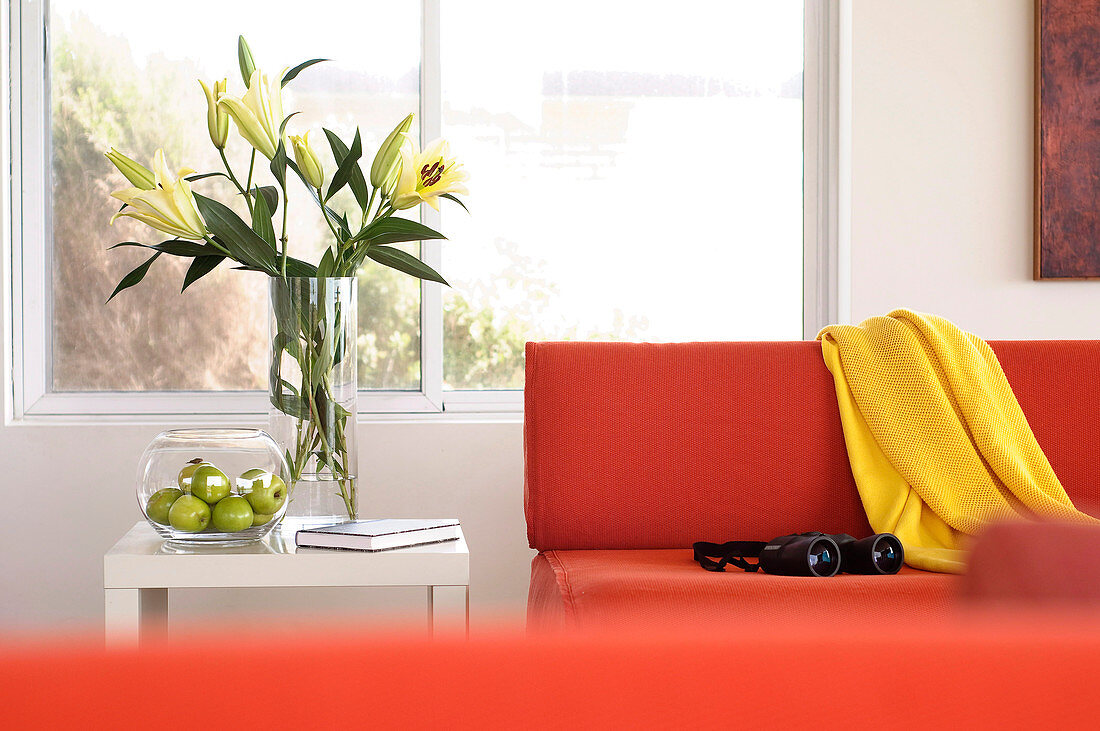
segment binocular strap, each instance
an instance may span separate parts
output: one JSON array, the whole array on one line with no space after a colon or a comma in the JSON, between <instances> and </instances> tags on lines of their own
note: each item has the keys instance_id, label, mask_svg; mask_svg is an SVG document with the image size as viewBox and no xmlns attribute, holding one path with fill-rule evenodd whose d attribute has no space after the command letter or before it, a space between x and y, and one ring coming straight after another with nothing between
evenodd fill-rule
<instances>
[{"instance_id":1,"label":"binocular strap","mask_svg":"<svg viewBox=\"0 0 1100 731\"><path fill-rule=\"evenodd\" d=\"M740 568L747 572L755 572L759 570L759 564L750 563L744 559L748 557L758 558L763 550L768 543L760 541L731 541L721 544L706 542L697 542L693 544L694 558L705 570L715 572L724 572L726 564L731 564Z\"/></svg>"}]
</instances>

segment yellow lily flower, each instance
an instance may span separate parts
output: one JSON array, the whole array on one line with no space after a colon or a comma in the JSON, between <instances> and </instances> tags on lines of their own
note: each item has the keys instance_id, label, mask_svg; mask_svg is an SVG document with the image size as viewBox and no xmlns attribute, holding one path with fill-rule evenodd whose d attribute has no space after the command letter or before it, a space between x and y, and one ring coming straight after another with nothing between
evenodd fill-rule
<instances>
[{"instance_id":1,"label":"yellow lily flower","mask_svg":"<svg viewBox=\"0 0 1100 731\"><path fill-rule=\"evenodd\" d=\"M392 186L388 185L392 205L398 210L411 208L423 202L438 210L437 196L446 193L469 193L463 183L469 176L460 163L450 156L449 144L442 138L433 141L421 153L415 139L406 133L400 151L401 167Z\"/></svg>"},{"instance_id":2,"label":"yellow lily flower","mask_svg":"<svg viewBox=\"0 0 1100 731\"><path fill-rule=\"evenodd\" d=\"M218 103L219 96L227 92L227 78L213 82L212 88L203 81L199 80L206 97L208 108L208 129L211 141L217 149L225 149L229 128L229 118L227 113Z\"/></svg>"},{"instance_id":3,"label":"yellow lily flower","mask_svg":"<svg viewBox=\"0 0 1100 731\"><path fill-rule=\"evenodd\" d=\"M372 187L377 188L383 185L389 177L393 169L399 162L400 149L404 140L404 136L410 128L415 116L414 114L410 114L394 128L379 148L374 159L370 173L370 183Z\"/></svg>"},{"instance_id":4,"label":"yellow lily flower","mask_svg":"<svg viewBox=\"0 0 1100 731\"><path fill-rule=\"evenodd\" d=\"M121 172L131 184L140 189L151 190L156 186L153 172L134 160L122 154L112 147L105 155L110 162Z\"/></svg>"},{"instance_id":5,"label":"yellow lily flower","mask_svg":"<svg viewBox=\"0 0 1100 731\"><path fill-rule=\"evenodd\" d=\"M281 80L285 70L273 79L257 69L252 73L247 92L240 99L223 92L218 97L218 104L223 107L233 119L241 135L258 151L270 160L274 158L280 141L280 128L284 119L281 95Z\"/></svg>"},{"instance_id":6,"label":"yellow lily flower","mask_svg":"<svg viewBox=\"0 0 1100 731\"><path fill-rule=\"evenodd\" d=\"M314 188L320 189L324 183L324 169L315 151L310 145L307 132L300 136L293 135L289 136L295 160L307 182Z\"/></svg>"},{"instance_id":7,"label":"yellow lily flower","mask_svg":"<svg viewBox=\"0 0 1100 731\"><path fill-rule=\"evenodd\" d=\"M155 187L151 189L132 188L115 191L111 195L126 204L127 208L112 216L111 223L121 216L130 217L163 232L183 239L203 240L207 233L205 224L198 210L189 184L184 178L195 171L186 168L180 169L175 178L170 172L162 149L158 149L154 156L153 169Z\"/></svg>"}]
</instances>

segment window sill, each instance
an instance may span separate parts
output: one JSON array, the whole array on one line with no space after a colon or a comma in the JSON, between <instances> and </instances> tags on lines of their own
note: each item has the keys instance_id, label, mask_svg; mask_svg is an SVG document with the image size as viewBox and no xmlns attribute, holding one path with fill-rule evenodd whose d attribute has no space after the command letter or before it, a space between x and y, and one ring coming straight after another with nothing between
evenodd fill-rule
<instances>
[{"instance_id":1,"label":"window sill","mask_svg":"<svg viewBox=\"0 0 1100 731\"><path fill-rule=\"evenodd\" d=\"M146 425L180 424L254 425L268 421L267 401L264 392L197 393L193 392L129 393L55 393L42 396L22 413L8 416L7 425L70 425L93 424ZM523 392L519 390L487 391L443 392L441 404L418 392L360 392L357 423L523 423Z\"/></svg>"}]
</instances>

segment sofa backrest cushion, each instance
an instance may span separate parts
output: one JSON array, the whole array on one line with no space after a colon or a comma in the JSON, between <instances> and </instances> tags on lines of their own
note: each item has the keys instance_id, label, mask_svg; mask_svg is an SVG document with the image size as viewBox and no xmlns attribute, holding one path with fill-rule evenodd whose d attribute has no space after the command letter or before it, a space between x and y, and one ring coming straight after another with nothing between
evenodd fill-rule
<instances>
[{"instance_id":1,"label":"sofa backrest cushion","mask_svg":"<svg viewBox=\"0 0 1100 731\"><path fill-rule=\"evenodd\" d=\"M767 539L788 533L815 530L865 535L870 532L849 467L831 374L823 365L819 342L657 343L544 342L527 344L524 438L525 460L525 508L530 546L540 549L686 548L698 540ZM1086 511L1100 507L1100 367L1100 341L1015 341L991 343L1040 443L1071 497Z\"/></svg>"}]
</instances>

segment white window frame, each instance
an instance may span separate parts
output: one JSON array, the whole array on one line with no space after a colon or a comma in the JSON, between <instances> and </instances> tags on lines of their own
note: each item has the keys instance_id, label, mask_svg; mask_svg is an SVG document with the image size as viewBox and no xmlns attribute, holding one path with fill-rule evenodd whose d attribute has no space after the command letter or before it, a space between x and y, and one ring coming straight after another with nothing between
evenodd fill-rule
<instances>
[{"instance_id":1,"label":"white window frame","mask_svg":"<svg viewBox=\"0 0 1100 731\"><path fill-rule=\"evenodd\" d=\"M153 419L251 420L267 414L267 397L263 391L187 392L54 392L50 390L52 344L50 214L46 192L49 141L47 68L48 48L48 0L9 0L6 21L9 50L6 67L11 99L3 115L5 159L10 160L11 180L4 180L3 202L8 224L4 231L7 327L6 340L11 389L7 419L16 422L89 420L126 421ZM839 154L841 147L839 69L842 12L837 7L848 0L805 0L804 141L804 336L811 339L819 328L842 317L843 253L841 249ZM443 390L443 318L441 285L421 282L421 389L417 391L361 390L359 396L360 420L441 419L519 418L523 409L522 390ZM420 94L421 136L427 140L441 134L440 0L422 0ZM421 255L426 264L439 268L442 256L440 241L422 242ZM425 208L422 219L428 226L439 227L439 213Z\"/></svg>"}]
</instances>

